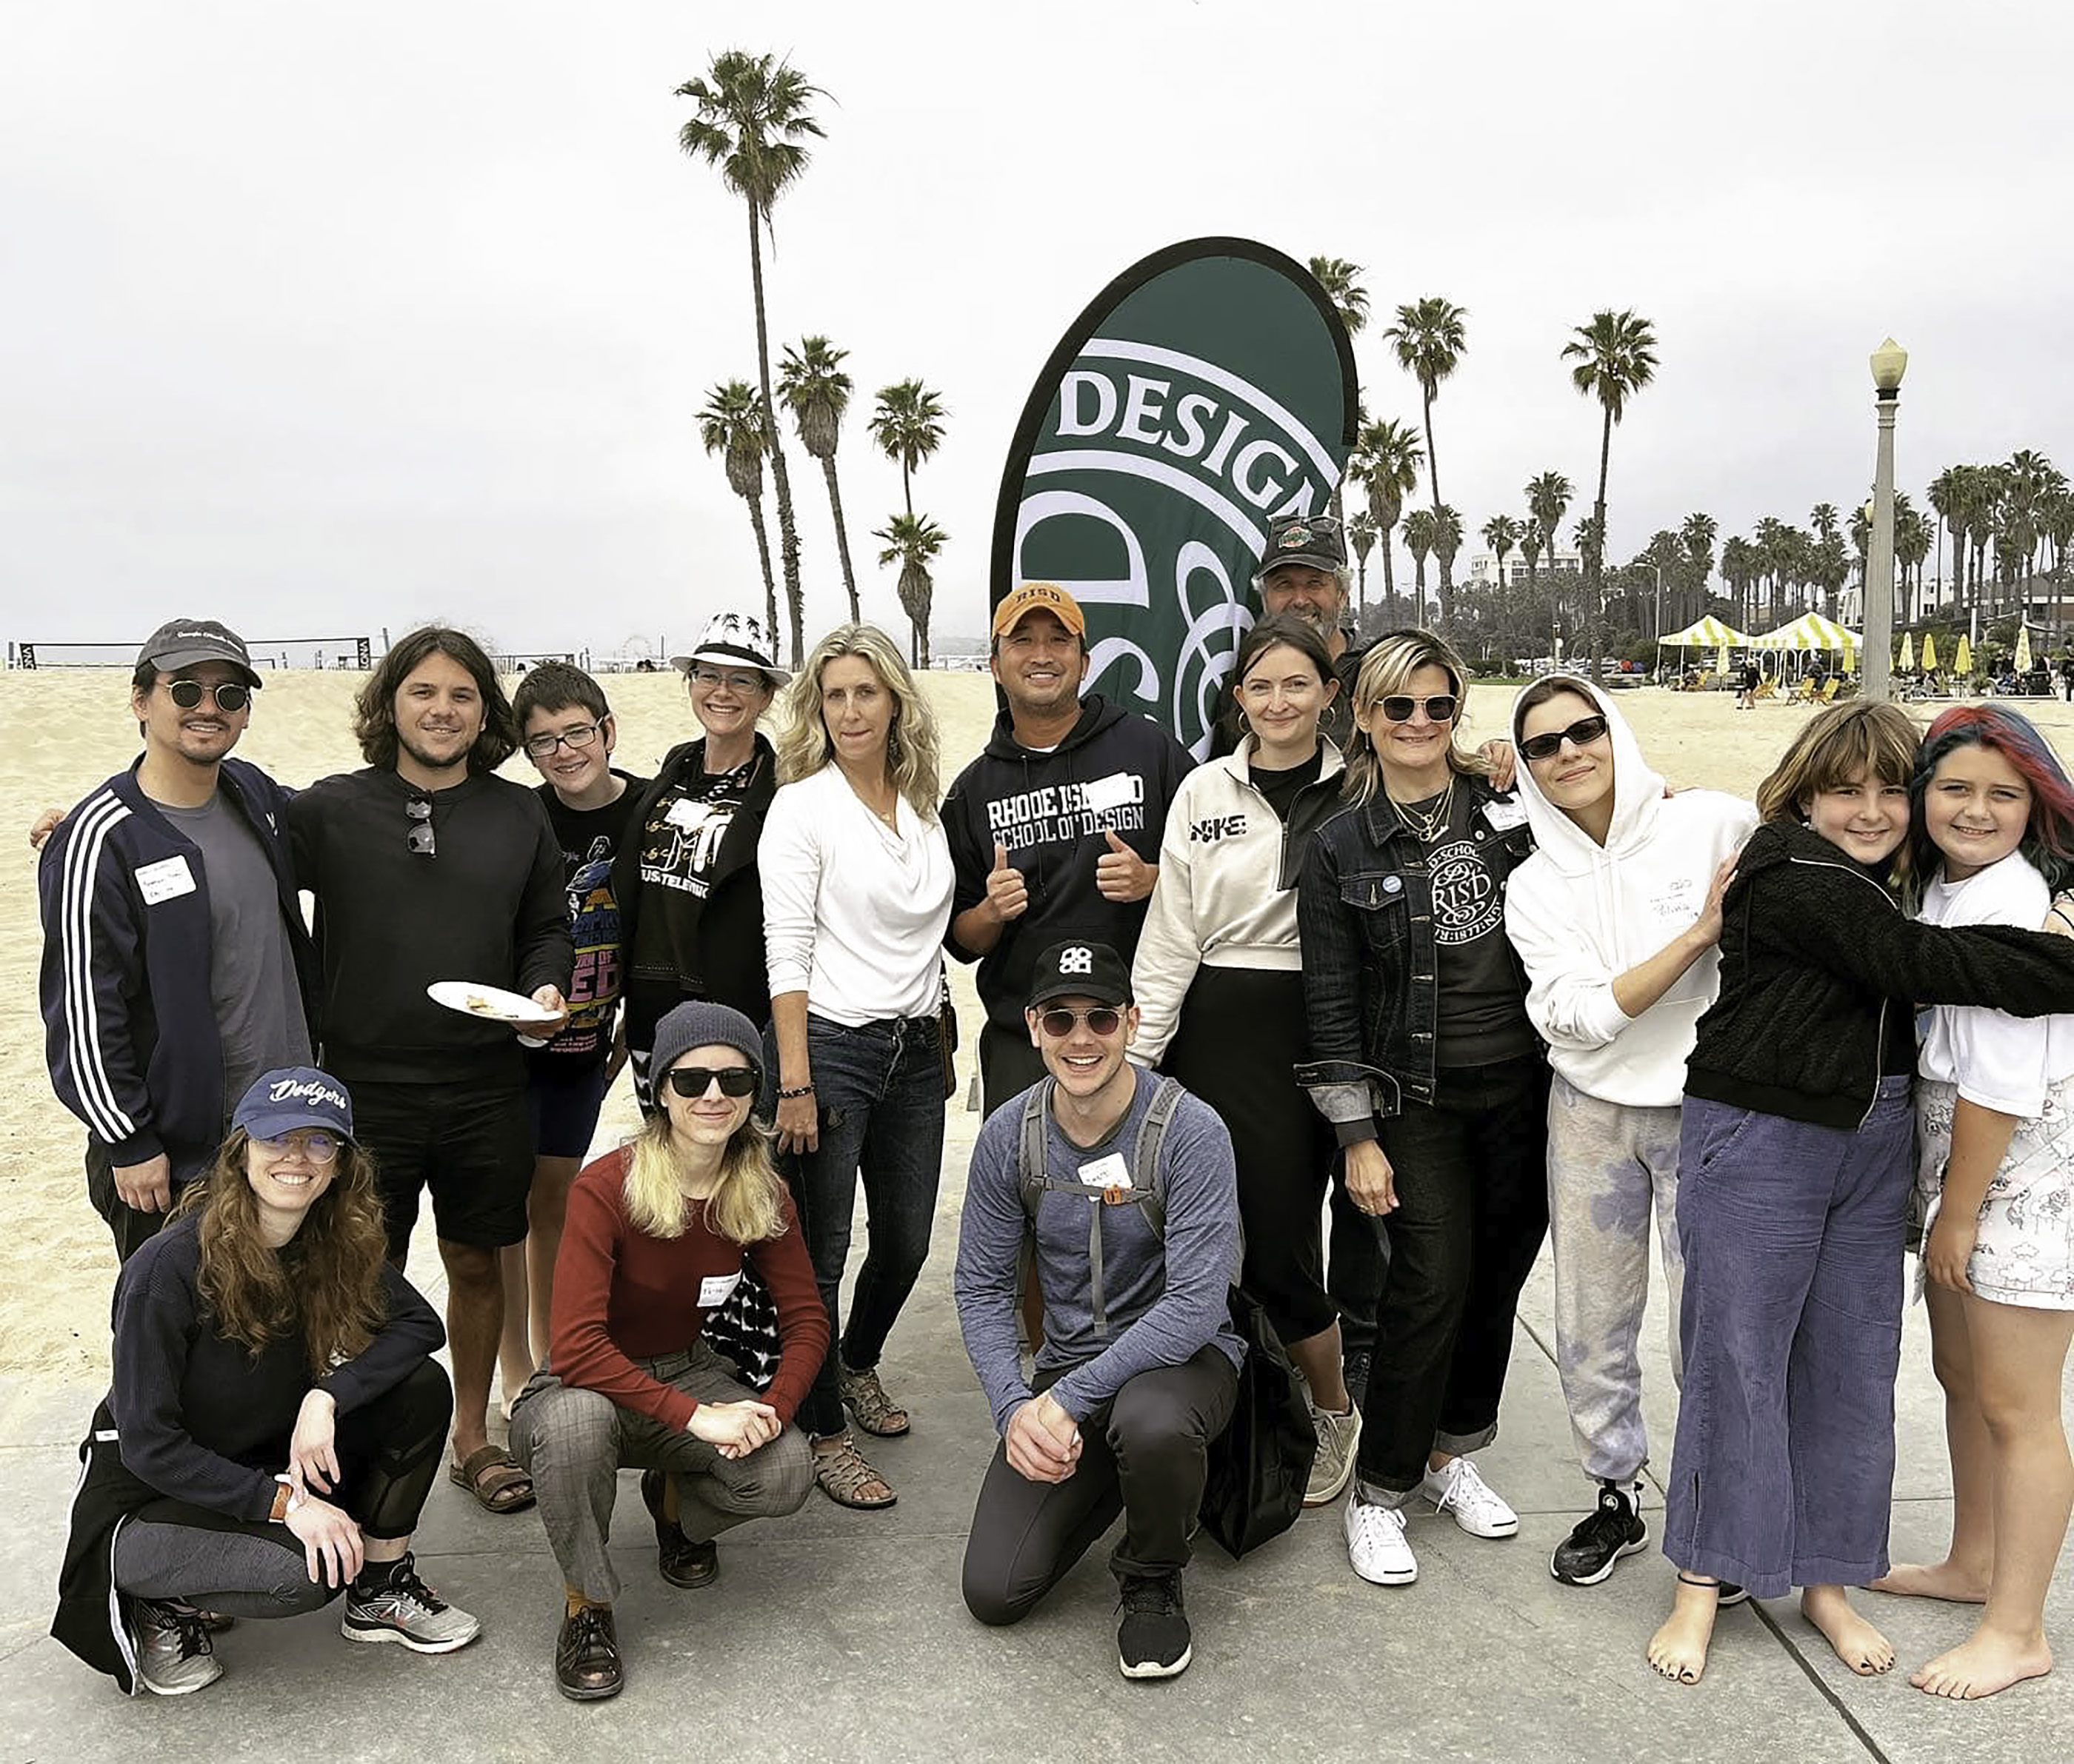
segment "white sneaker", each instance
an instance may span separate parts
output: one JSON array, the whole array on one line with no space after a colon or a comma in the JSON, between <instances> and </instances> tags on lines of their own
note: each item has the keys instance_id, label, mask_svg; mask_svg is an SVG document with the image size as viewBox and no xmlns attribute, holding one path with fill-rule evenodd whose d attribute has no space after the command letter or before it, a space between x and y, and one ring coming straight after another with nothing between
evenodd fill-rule
<instances>
[{"instance_id":1,"label":"white sneaker","mask_svg":"<svg viewBox=\"0 0 2074 1764\"><path fill-rule=\"evenodd\" d=\"M1470 1458L1458 1455L1440 1470L1427 1469L1422 1481L1422 1493L1436 1504L1436 1511L1450 1513L1460 1528L1473 1536L1489 1539L1506 1539L1517 1534L1520 1523L1516 1512L1485 1482Z\"/></svg>"},{"instance_id":2,"label":"white sneaker","mask_svg":"<svg viewBox=\"0 0 2074 1764\"><path fill-rule=\"evenodd\" d=\"M1403 1585L1415 1580L1419 1573L1416 1559L1406 1538L1404 1518L1401 1510L1362 1501L1357 1490L1349 1495L1345 1510L1344 1524L1351 1567L1361 1578L1378 1585Z\"/></svg>"},{"instance_id":3,"label":"white sneaker","mask_svg":"<svg viewBox=\"0 0 2074 1764\"><path fill-rule=\"evenodd\" d=\"M1309 1509L1330 1504L1343 1493L1353 1474L1362 1422L1357 1407L1342 1415L1312 1405L1310 1411L1318 1442L1303 1505Z\"/></svg>"}]
</instances>

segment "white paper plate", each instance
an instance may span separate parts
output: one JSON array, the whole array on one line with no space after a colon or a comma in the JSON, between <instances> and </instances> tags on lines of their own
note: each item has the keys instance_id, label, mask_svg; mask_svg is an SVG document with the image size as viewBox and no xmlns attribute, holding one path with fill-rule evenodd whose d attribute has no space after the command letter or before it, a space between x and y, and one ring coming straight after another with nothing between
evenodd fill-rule
<instances>
[{"instance_id":1,"label":"white paper plate","mask_svg":"<svg viewBox=\"0 0 2074 1764\"><path fill-rule=\"evenodd\" d=\"M540 1026L555 1021L531 998L491 985L456 980L435 981L426 987L428 996L443 1006L478 1019L508 1024Z\"/></svg>"}]
</instances>

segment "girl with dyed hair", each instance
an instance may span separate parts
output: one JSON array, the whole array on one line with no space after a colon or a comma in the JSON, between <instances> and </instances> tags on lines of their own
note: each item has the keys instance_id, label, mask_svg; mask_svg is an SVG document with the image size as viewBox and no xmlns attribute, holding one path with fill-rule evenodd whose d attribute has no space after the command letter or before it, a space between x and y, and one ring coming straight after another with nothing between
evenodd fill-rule
<instances>
[{"instance_id":1,"label":"girl with dyed hair","mask_svg":"<svg viewBox=\"0 0 2074 1764\"><path fill-rule=\"evenodd\" d=\"M1944 1389L1954 1489L1952 1538L1943 1562L1897 1567L1874 1589L1985 1605L1971 1636L1911 1675L1918 1688L1952 1699L1981 1698L2051 1670L2043 1606L2074 1500L2074 1472L2061 1419L2061 1382L2074 1324L2074 998L2060 1015L2022 1020L1993 1009L1942 1006L1929 1013L1916 1093L1919 1195L1927 1208L1921 1263L1937 1378ZM2035 727L2015 711L1984 704L1949 709L1931 725L1915 769L1915 834L1925 879L1918 917L1937 925L2074 926L2054 894L2074 881L2074 782Z\"/></svg>"}]
</instances>

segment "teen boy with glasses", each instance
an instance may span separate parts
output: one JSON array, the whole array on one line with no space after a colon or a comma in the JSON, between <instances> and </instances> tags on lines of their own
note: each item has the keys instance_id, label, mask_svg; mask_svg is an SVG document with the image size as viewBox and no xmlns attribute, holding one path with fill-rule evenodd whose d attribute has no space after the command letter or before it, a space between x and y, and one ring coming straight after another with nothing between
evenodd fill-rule
<instances>
[{"instance_id":1,"label":"teen boy with glasses","mask_svg":"<svg viewBox=\"0 0 2074 1764\"><path fill-rule=\"evenodd\" d=\"M231 1105L262 1071L311 1063L312 1035L304 998L314 996L314 973L291 865L285 808L288 793L255 766L229 757L248 725L259 680L242 639L217 622L177 618L143 644L131 680L130 704L144 741L142 756L66 813L41 852L38 884L44 940L39 988L52 1083L60 1099L85 1125L88 1191L124 1259L157 1232L184 1185L204 1170L223 1138Z\"/></svg>"}]
</instances>

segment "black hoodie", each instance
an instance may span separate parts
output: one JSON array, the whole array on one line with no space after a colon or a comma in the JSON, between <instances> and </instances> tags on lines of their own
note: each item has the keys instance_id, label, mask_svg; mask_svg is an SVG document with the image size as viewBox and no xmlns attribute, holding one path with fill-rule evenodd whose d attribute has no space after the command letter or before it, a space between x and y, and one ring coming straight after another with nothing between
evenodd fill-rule
<instances>
[{"instance_id":1,"label":"black hoodie","mask_svg":"<svg viewBox=\"0 0 2074 1764\"><path fill-rule=\"evenodd\" d=\"M1101 897L1096 886L1096 862L1109 849L1105 832L1112 829L1146 862L1157 864L1168 804L1194 761L1184 748L1150 720L1090 693L1083 699L1080 718L1070 734L1049 753L1028 750L1015 742L1009 712L1000 713L985 750L959 775L942 806L942 819L956 872L952 919L983 899L998 842L1023 875L1030 899L1025 913L1005 926L995 948L979 959L977 988L991 1021L1019 1035L1035 959L1050 944L1073 936L1108 944L1130 965L1145 916L1146 903L1113 903ZM947 934L946 946L961 961L977 959Z\"/></svg>"}]
</instances>

